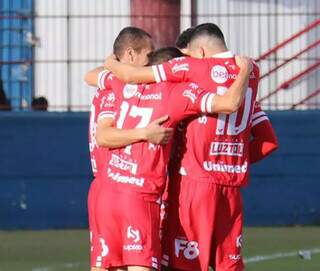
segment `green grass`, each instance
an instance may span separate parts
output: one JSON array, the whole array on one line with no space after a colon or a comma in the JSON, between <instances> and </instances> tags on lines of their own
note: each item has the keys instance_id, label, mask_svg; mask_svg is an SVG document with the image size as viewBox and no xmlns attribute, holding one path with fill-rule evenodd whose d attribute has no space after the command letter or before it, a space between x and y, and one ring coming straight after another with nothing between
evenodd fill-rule
<instances>
[{"instance_id":1,"label":"green grass","mask_svg":"<svg viewBox=\"0 0 320 271\"><path fill-rule=\"evenodd\" d=\"M244 233L244 247L243 256L246 258L258 255L271 255L277 253L297 252L306 249L320 248L320 227L281 227L279 228L247 228ZM313 254L310 260L304 260L297 256L269 260L253 263L247 263L246 270L251 271L316 271L320 270L320 254Z\"/></svg>"},{"instance_id":2,"label":"green grass","mask_svg":"<svg viewBox=\"0 0 320 271\"><path fill-rule=\"evenodd\" d=\"M89 258L88 233L84 230L57 230L55 231L0 231L0 270L7 271L80 271L89 270ZM298 250L305 249L320 248L320 227L282 227L280 228L246 228L244 235L244 257L247 258L259 255L263 256L278 253L298 252ZM297 256L268 260L252 263L248 263L246 270L251 271L316 271L320 270L320 254L313 254L311 260L305 260L301 259Z\"/></svg>"}]
</instances>

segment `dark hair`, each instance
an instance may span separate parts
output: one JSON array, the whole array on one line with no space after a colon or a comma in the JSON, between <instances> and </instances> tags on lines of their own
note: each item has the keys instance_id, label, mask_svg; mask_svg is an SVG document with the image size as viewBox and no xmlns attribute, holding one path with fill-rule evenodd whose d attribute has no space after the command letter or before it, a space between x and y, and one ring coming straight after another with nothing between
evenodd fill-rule
<instances>
[{"instance_id":1,"label":"dark hair","mask_svg":"<svg viewBox=\"0 0 320 271\"><path fill-rule=\"evenodd\" d=\"M35 98L32 100L32 109L36 111L46 111L48 107L48 102L46 98L42 96L41 97Z\"/></svg>"},{"instance_id":2,"label":"dark hair","mask_svg":"<svg viewBox=\"0 0 320 271\"><path fill-rule=\"evenodd\" d=\"M140 52L146 45L146 39L150 39L152 38L150 34L143 30L139 28L135 27L124 27L120 32L114 42L113 47L113 52L116 56L119 59L122 55L126 47L132 47L135 51Z\"/></svg>"},{"instance_id":3,"label":"dark hair","mask_svg":"<svg viewBox=\"0 0 320 271\"><path fill-rule=\"evenodd\" d=\"M224 36L221 30L216 24L210 23L203 23L205 24L201 24L195 27L194 31L191 36L190 41L192 41L199 37L204 35L212 37L221 40L225 45L225 41Z\"/></svg>"},{"instance_id":4,"label":"dark hair","mask_svg":"<svg viewBox=\"0 0 320 271\"><path fill-rule=\"evenodd\" d=\"M180 49L186 49L190 41L190 39L195 29L194 27L190 27L181 33L177 38L175 44L176 47Z\"/></svg>"},{"instance_id":5,"label":"dark hair","mask_svg":"<svg viewBox=\"0 0 320 271\"><path fill-rule=\"evenodd\" d=\"M184 55L180 50L175 47L166 47L157 50L153 52L148 55L149 59L149 65L161 64L162 63L170 60L174 58L184 56Z\"/></svg>"}]
</instances>

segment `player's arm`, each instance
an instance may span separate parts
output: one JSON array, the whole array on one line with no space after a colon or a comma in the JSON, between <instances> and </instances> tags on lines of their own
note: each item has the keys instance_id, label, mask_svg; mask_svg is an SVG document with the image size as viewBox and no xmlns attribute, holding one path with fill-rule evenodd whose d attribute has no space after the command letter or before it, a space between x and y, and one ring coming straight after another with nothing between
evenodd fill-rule
<instances>
[{"instance_id":1,"label":"player's arm","mask_svg":"<svg viewBox=\"0 0 320 271\"><path fill-rule=\"evenodd\" d=\"M97 144L102 147L115 148L123 147L137 142L144 141L148 141L154 144L167 144L172 136L173 132L173 128L166 128L161 126L168 118L168 116L164 116L150 123L147 127L143 128L125 129L119 129L114 126L114 118L110 116L109 117L103 118L98 121L97 130L96 136Z\"/></svg>"},{"instance_id":2,"label":"player's arm","mask_svg":"<svg viewBox=\"0 0 320 271\"><path fill-rule=\"evenodd\" d=\"M256 103L254 112L252 116L252 125L251 132L252 138L250 142L249 150L250 154L250 162L253 163L260 161L268 156L277 149L279 145L278 140L276 134L268 117L264 111L262 111L260 105Z\"/></svg>"},{"instance_id":3,"label":"player's arm","mask_svg":"<svg viewBox=\"0 0 320 271\"><path fill-rule=\"evenodd\" d=\"M222 113L229 114L238 110L241 105L248 86L249 77L251 70L251 62L249 58L243 57L236 57L237 64L240 68L237 78L222 96L215 94L216 91L210 91L201 89L196 83L178 84L173 84L178 89L170 92L173 97L172 101L176 103L180 100L180 106L176 108L176 118L178 119L182 116L184 117L201 113L207 114L216 113Z\"/></svg>"},{"instance_id":4,"label":"player's arm","mask_svg":"<svg viewBox=\"0 0 320 271\"><path fill-rule=\"evenodd\" d=\"M89 71L85 74L84 81L90 86L98 87L99 78L99 74L104 71L103 65L99 67L95 68Z\"/></svg>"},{"instance_id":5,"label":"player's arm","mask_svg":"<svg viewBox=\"0 0 320 271\"><path fill-rule=\"evenodd\" d=\"M108 71L104 69L103 65L93 69L89 71L85 74L84 80L89 86L98 87L101 89L105 89L104 84L105 77L108 73Z\"/></svg>"},{"instance_id":6,"label":"player's arm","mask_svg":"<svg viewBox=\"0 0 320 271\"><path fill-rule=\"evenodd\" d=\"M117 60L113 54L106 59L104 66L104 68L111 71L117 78L126 83L148 83L155 82L154 74L153 73L152 67L139 67L129 64L122 63Z\"/></svg>"},{"instance_id":7,"label":"player's arm","mask_svg":"<svg viewBox=\"0 0 320 271\"><path fill-rule=\"evenodd\" d=\"M118 78L122 81L128 83L148 83L157 82L157 83L166 81L171 82L185 82L190 81L189 79L195 71L196 67L199 67L199 63L203 64L200 59L198 59L187 57L179 57L159 65L155 65L146 67L139 67L119 62L112 54L106 59L104 68L110 71Z\"/></svg>"},{"instance_id":8,"label":"player's arm","mask_svg":"<svg viewBox=\"0 0 320 271\"><path fill-rule=\"evenodd\" d=\"M236 56L236 63L240 68L239 74L238 74L237 78L224 94L225 95L214 95L212 94L207 97L212 99L207 101L206 105L208 109L211 109L211 112L207 111L210 113L223 113L229 114L234 112L238 110L242 103L246 91L248 86L249 76L252 69L252 65L250 59L246 57L242 57Z\"/></svg>"}]
</instances>

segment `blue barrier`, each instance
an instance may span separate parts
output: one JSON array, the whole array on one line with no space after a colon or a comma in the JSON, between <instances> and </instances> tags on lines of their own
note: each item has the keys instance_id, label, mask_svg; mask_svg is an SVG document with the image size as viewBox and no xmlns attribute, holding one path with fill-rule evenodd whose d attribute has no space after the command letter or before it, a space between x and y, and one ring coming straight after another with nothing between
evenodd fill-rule
<instances>
[{"instance_id":1,"label":"blue barrier","mask_svg":"<svg viewBox=\"0 0 320 271\"><path fill-rule=\"evenodd\" d=\"M87 226L87 217L86 200L91 177L87 139L88 113L13 113L7 112L0 115L0 229L15 229L30 228L35 229L58 228L78 228ZM246 225L276 225L309 224L320 223L320 111L298 111L296 112L274 112L270 113L273 124L277 132L280 143L280 150L264 161L252 166L251 184L243 190L244 197Z\"/></svg>"}]
</instances>

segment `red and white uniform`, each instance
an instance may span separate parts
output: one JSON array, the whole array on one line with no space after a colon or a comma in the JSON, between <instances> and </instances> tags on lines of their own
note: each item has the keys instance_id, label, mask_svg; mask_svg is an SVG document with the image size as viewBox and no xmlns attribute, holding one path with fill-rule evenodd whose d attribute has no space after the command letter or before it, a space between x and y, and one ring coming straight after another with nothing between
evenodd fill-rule
<instances>
[{"instance_id":1,"label":"red and white uniform","mask_svg":"<svg viewBox=\"0 0 320 271\"><path fill-rule=\"evenodd\" d=\"M254 111L252 115L252 125L251 132L252 138L250 142L250 163L254 163L259 161L266 157L272 152L278 148L278 142L277 137L270 121L266 113L262 110L259 102L255 103Z\"/></svg>"},{"instance_id":2,"label":"red and white uniform","mask_svg":"<svg viewBox=\"0 0 320 271\"><path fill-rule=\"evenodd\" d=\"M95 202L99 189L100 179L100 175L103 163L106 158L106 149L100 148L97 144L96 139L96 135L97 123L100 118L108 117L108 111L104 111L102 105L108 97L108 92L98 89L93 99L90 111L89 128L89 143L90 157L93 175L94 175L94 179L91 184L88 194L88 214L90 237L91 249L90 258L91 266L95 266L97 250L99 246L99 238L97 228L95 209Z\"/></svg>"},{"instance_id":3,"label":"red and white uniform","mask_svg":"<svg viewBox=\"0 0 320 271\"><path fill-rule=\"evenodd\" d=\"M107 268L115 266L131 265L147 266L160 269L160 258L161 250L159 233L160 213L159 199L164 190L167 176L167 163L169 158L171 145L156 145L146 142L139 142L122 148L108 149L108 158L104 166L102 175L103 179L97 202L98 224L99 232L103 238L100 259L97 267ZM146 85L124 85L110 74L106 74L103 87L111 90L108 95L114 95L115 101L113 105L105 103L105 110L114 110L114 122L117 128L128 129L145 127L154 120L165 115L169 115L169 120L163 125L174 128L181 119L201 113L211 113L211 101L215 95L201 89L195 83L171 84L167 83Z\"/></svg>"},{"instance_id":4,"label":"red and white uniform","mask_svg":"<svg viewBox=\"0 0 320 271\"><path fill-rule=\"evenodd\" d=\"M189 122L187 129L187 145L186 152L182 160L183 173L191 177L198 178L204 178L218 184L234 186L244 185L248 182L249 164L249 149L251 122L251 116L253 112L257 91L259 75L259 68L255 65L250 77L249 85L244 101L243 106L236 112L230 115L222 114L216 114L212 117L200 117L196 120ZM228 52L215 57L204 59L198 59L186 57L177 58L161 65L153 66L155 77L158 81L181 82L195 81L203 88L208 89L217 94L222 95L235 80L239 71L232 53Z\"/></svg>"},{"instance_id":5,"label":"red and white uniform","mask_svg":"<svg viewBox=\"0 0 320 271\"><path fill-rule=\"evenodd\" d=\"M249 154L250 134L259 78L259 69L255 64L250 77L249 84L243 104L238 111L229 115L223 114L215 114L211 116L203 116L187 121L185 138L186 144L181 162L180 177L174 173L175 178L169 195L169 217L168 230L164 242L165 252L162 263L178 269L189 270L208 270L209 265L213 265L215 270L243 270L243 262L240 254L242 230L242 201L239 187L247 184L248 180L250 160ZM161 65L153 66L154 76L158 82L166 81L175 82L191 81L196 82L203 88L211 90L215 94L222 95L237 77L239 70L235 62L234 57L229 51L206 59L198 59L186 57L177 58ZM174 221L179 221L175 225Z\"/></svg>"}]
</instances>

